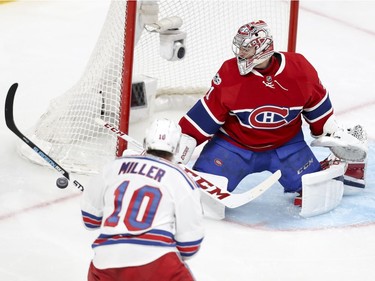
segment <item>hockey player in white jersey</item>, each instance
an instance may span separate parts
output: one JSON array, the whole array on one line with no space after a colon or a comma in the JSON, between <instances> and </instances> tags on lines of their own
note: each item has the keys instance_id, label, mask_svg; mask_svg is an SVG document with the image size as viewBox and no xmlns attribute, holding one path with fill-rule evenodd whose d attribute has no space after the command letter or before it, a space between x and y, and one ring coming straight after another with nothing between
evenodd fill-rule
<instances>
[{"instance_id":1,"label":"hockey player in white jersey","mask_svg":"<svg viewBox=\"0 0 375 281\"><path fill-rule=\"evenodd\" d=\"M170 162L178 149L181 131L178 125L166 119L155 120L146 133L144 141L145 155L139 156L129 156L118 158L104 168L101 174L93 178L90 185L86 187L82 199L81 206L84 225L89 229L100 229L100 234L92 245L95 255L90 265L88 276L88 281L101 280L107 281L118 280L146 281L194 280L194 277L183 260L191 257L197 253L204 236L203 229L203 214L200 202L200 194L197 186L182 169Z\"/></svg>"}]
</instances>

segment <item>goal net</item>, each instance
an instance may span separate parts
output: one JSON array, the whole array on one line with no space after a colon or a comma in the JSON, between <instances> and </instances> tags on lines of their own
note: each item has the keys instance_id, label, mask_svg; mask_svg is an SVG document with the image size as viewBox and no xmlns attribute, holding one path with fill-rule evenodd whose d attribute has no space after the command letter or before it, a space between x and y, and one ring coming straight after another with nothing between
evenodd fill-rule
<instances>
[{"instance_id":1,"label":"goal net","mask_svg":"<svg viewBox=\"0 0 375 281\"><path fill-rule=\"evenodd\" d=\"M126 132L130 123L138 122L158 110L167 110L171 107L183 106L187 109L209 89L212 78L223 62L233 56L231 46L233 37L241 25L254 20L261 19L267 22L273 34L275 50L286 51L294 51L295 33L298 5L298 1L254 0L239 1L227 0L183 0L133 1L113 0L109 6L106 19L95 47L81 79L66 92L52 101L46 113L42 115L32 131L31 139L63 167L73 172L88 173L97 172L105 163L116 155L120 155L126 144L119 142L116 136L95 122L95 118L100 118ZM32 161L43 164L32 152L21 146L20 153Z\"/></svg>"}]
</instances>

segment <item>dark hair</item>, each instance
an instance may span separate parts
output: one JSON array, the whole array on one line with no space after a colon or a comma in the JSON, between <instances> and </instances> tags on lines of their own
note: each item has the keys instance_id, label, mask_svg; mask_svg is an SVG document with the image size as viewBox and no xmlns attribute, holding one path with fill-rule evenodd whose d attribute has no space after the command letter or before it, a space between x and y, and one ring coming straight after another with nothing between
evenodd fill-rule
<instances>
[{"instance_id":1,"label":"dark hair","mask_svg":"<svg viewBox=\"0 0 375 281\"><path fill-rule=\"evenodd\" d=\"M173 153L172 153L166 151L151 149L150 149L145 152L148 154L149 154L162 158L169 160L171 160L173 157Z\"/></svg>"}]
</instances>

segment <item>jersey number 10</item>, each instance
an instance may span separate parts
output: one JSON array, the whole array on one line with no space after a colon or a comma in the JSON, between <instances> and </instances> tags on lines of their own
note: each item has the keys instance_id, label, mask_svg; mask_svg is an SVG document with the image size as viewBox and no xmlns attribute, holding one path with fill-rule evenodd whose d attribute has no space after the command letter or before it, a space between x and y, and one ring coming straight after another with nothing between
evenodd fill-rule
<instances>
[{"instance_id":1,"label":"jersey number 10","mask_svg":"<svg viewBox=\"0 0 375 281\"><path fill-rule=\"evenodd\" d=\"M147 185L146 185L134 191L127 207L123 221L128 230L132 231L143 230L151 227L153 221L162 196L160 189ZM114 211L105 221L104 226L115 227L118 225L120 219L119 215L123 207L123 200L127 189L129 185L129 181L125 181L117 187L114 193Z\"/></svg>"}]
</instances>

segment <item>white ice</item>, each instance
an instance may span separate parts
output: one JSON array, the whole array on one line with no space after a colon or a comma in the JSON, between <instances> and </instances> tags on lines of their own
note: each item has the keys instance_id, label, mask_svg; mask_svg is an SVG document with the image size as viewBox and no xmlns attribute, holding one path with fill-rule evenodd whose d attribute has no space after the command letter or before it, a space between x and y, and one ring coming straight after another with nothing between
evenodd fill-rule
<instances>
[{"instance_id":1,"label":"white ice","mask_svg":"<svg viewBox=\"0 0 375 281\"><path fill-rule=\"evenodd\" d=\"M206 220L206 237L199 254L188 262L198 281L294 281L327 280L350 281L354 280L369 281L375 280L375 201L374 144L375 134L373 114L375 107L375 1L301 1L299 20L297 51L304 54L316 67L324 84L328 88L339 119L346 124L361 123L367 128L370 141L369 167L367 171L368 185L362 194L343 198L342 204L331 213L310 219L303 219L298 216L298 209L291 204L293 198L283 194L280 186L276 186L248 206L230 211L226 221ZM18 138L5 127L4 117L0 117L0 280L5 281L85 280L88 267L92 255L91 243L98 233L86 231L81 222L79 204L79 192L70 188L61 191L55 187L56 174L54 170L32 164L19 156L16 149ZM46 110L51 99L69 89L81 76L104 20L108 1L66 0L33 1L29 0L0 4L0 100L2 113L6 93L11 84L17 81L20 85L15 102L15 120L21 131L27 131ZM254 176L245 182L244 187L258 182L259 178ZM84 184L88 179L83 176L78 176ZM139 132L133 127L134 137Z\"/></svg>"}]
</instances>

